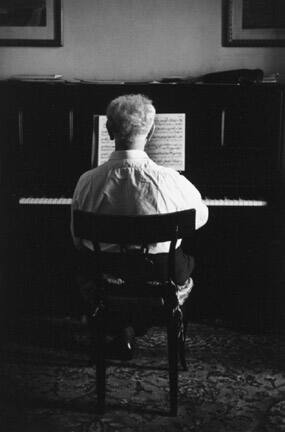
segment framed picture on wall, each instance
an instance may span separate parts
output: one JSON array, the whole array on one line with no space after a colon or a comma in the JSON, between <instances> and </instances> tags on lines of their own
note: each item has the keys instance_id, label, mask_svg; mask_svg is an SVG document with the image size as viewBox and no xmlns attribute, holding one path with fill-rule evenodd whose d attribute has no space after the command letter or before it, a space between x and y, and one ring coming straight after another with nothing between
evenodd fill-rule
<instances>
[{"instance_id":1,"label":"framed picture on wall","mask_svg":"<svg viewBox=\"0 0 285 432\"><path fill-rule=\"evenodd\" d=\"M61 0L0 0L0 46L32 46L51 47L62 46L62 7Z\"/></svg>"},{"instance_id":2,"label":"framed picture on wall","mask_svg":"<svg viewBox=\"0 0 285 432\"><path fill-rule=\"evenodd\" d=\"M285 46L285 0L223 0L223 36L222 40L223 46L231 46L240 47L244 46L249 47Z\"/></svg>"}]
</instances>

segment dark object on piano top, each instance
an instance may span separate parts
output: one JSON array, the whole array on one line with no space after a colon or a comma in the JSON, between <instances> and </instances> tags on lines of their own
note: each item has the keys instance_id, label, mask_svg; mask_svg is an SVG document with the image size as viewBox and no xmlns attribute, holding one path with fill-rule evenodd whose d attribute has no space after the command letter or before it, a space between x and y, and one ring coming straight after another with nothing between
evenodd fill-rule
<instances>
[{"instance_id":1,"label":"dark object on piano top","mask_svg":"<svg viewBox=\"0 0 285 432\"><path fill-rule=\"evenodd\" d=\"M166 77L161 79L160 82L163 83L179 83L184 81L184 78L175 76L171 77Z\"/></svg>"},{"instance_id":2,"label":"dark object on piano top","mask_svg":"<svg viewBox=\"0 0 285 432\"><path fill-rule=\"evenodd\" d=\"M262 82L264 73L261 69L237 69L235 70L224 71L207 74L201 77L200 81L204 83L215 83L236 84L249 84L258 83Z\"/></svg>"}]
</instances>

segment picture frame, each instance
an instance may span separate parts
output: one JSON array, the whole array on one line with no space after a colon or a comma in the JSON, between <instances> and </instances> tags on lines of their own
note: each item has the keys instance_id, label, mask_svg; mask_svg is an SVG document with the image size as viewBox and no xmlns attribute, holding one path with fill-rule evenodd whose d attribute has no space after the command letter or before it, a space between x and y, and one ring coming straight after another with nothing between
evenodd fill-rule
<instances>
[{"instance_id":1,"label":"picture frame","mask_svg":"<svg viewBox=\"0 0 285 432\"><path fill-rule=\"evenodd\" d=\"M222 7L222 45L226 47L278 47L285 46L285 0L223 0Z\"/></svg>"},{"instance_id":2,"label":"picture frame","mask_svg":"<svg viewBox=\"0 0 285 432\"><path fill-rule=\"evenodd\" d=\"M0 0L0 46L27 47L59 47L63 45L62 36L62 4L61 0L25 0L25 2L16 0Z\"/></svg>"}]
</instances>

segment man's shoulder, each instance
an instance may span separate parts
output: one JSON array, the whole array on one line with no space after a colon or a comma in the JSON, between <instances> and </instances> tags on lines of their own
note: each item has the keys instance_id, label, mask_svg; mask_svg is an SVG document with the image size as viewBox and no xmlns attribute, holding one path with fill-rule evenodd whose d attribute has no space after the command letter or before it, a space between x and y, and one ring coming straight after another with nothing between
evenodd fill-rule
<instances>
[{"instance_id":1,"label":"man's shoulder","mask_svg":"<svg viewBox=\"0 0 285 432\"><path fill-rule=\"evenodd\" d=\"M77 193L80 193L87 188L87 189L93 184L99 184L99 178L103 178L106 171L102 171L101 166L100 166L93 168L82 173L77 182L76 187L75 189Z\"/></svg>"},{"instance_id":2,"label":"man's shoulder","mask_svg":"<svg viewBox=\"0 0 285 432\"><path fill-rule=\"evenodd\" d=\"M165 167L160 165L154 164L156 165L154 169L156 173L156 177L164 183L175 185L176 188L182 188L182 189L186 187L187 189L191 188L195 188L195 187L191 181L186 177L178 171L170 167Z\"/></svg>"},{"instance_id":3,"label":"man's shoulder","mask_svg":"<svg viewBox=\"0 0 285 432\"><path fill-rule=\"evenodd\" d=\"M79 182L87 182L94 178L95 177L100 175L104 173L105 172L104 165L104 164L97 167L95 167L82 173L79 179Z\"/></svg>"},{"instance_id":4,"label":"man's shoulder","mask_svg":"<svg viewBox=\"0 0 285 432\"><path fill-rule=\"evenodd\" d=\"M157 163L149 157L148 158L145 165L144 166L145 169L148 170L153 171L159 173L165 173L170 169L166 167Z\"/></svg>"},{"instance_id":5,"label":"man's shoulder","mask_svg":"<svg viewBox=\"0 0 285 432\"><path fill-rule=\"evenodd\" d=\"M153 163L154 164L150 164L150 169L151 169L158 173L156 174L163 176L161 177L177 178L181 176L179 172L174 169L170 167L167 167Z\"/></svg>"}]
</instances>

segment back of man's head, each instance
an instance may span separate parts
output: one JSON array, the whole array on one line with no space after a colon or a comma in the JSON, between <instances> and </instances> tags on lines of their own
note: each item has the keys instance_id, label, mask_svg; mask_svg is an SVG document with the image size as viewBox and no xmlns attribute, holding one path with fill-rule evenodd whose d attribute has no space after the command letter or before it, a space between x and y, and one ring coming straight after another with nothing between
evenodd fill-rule
<instances>
[{"instance_id":1,"label":"back of man's head","mask_svg":"<svg viewBox=\"0 0 285 432\"><path fill-rule=\"evenodd\" d=\"M147 136L153 126L155 114L155 109L150 99L143 95L139 94L132 94L121 96L111 101L107 109L107 126L110 133L112 134L116 141L127 142L131 143L137 136Z\"/></svg>"}]
</instances>

